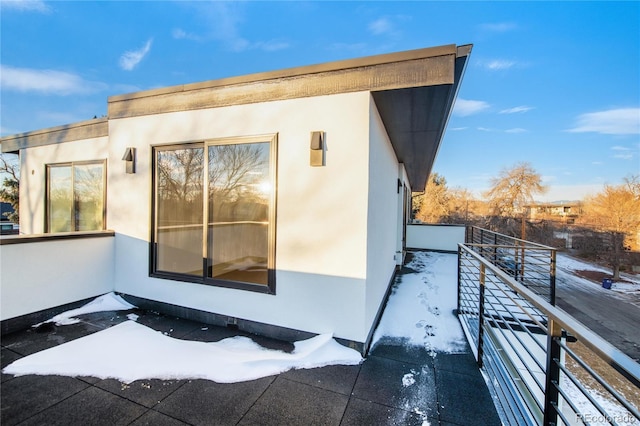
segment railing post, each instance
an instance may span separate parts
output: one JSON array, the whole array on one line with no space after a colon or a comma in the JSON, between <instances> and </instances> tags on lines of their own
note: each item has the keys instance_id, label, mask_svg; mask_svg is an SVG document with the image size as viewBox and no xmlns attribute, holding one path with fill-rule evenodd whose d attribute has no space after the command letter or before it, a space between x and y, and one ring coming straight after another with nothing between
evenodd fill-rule
<instances>
[{"instance_id":1,"label":"railing post","mask_svg":"<svg viewBox=\"0 0 640 426\"><path fill-rule=\"evenodd\" d=\"M556 298L556 266L557 268L556 259L556 251L552 249L550 259L550 276L549 280L550 290L550 304L555 306Z\"/></svg>"},{"instance_id":2,"label":"railing post","mask_svg":"<svg viewBox=\"0 0 640 426\"><path fill-rule=\"evenodd\" d=\"M559 394L557 386L559 386L561 368L560 370L561 349L560 342L562 335L562 330L559 324L554 319L549 319L548 327L547 340L546 380L545 387L545 396L543 426L551 426L557 424L557 410L559 399Z\"/></svg>"},{"instance_id":3,"label":"railing post","mask_svg":"<svg viewBox=\"0 0 640 426\"><path fill-rule=\"evenodd\" d=\"M461 292L460 290L461 288L461 277L462 255L462 248L460 245L458 248L457 276L457 309L456 314L460 316L461 310L460 296Z\"/></svg>"},{"instance_id":4,"label":"railing post","mask_svg":"<svg viewBox=\"0 0 640 426\"><path fill-rule=\"evenodd\" d=\"M480 263L479 296L478 331L477 361L479 368L482 368L483 364L483 347L484 325L484 310L485 282L485 265Z\"/></svg>"}]
</instances>

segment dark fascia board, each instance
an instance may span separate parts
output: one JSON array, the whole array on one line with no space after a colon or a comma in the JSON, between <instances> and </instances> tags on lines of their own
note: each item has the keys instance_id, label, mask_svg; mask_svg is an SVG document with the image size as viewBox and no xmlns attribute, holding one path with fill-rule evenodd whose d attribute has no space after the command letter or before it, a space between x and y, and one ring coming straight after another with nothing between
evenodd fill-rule
<instances>
[{"instance_id":1,"label":"dark fascia board","mask_svg":"<svg viewBox=\"0 0 640 426\"><path fill-rule=\"evenodd\" d=\"M108 136L108 119L104 117L71 124L37 130L30 132L22 133L4 137L0 139L1 148L1 152L6 153L18 153L20 149L42 146L87 139Z\"/></svg>"},{"instance_id":2,"label":"dark fascia board","mask_svg":"<svg viewBox=\"0 0 640 426\"><path fill-rule=\"evenodd\" d=\"M363 91L386 90L454 83L454 63L459 50L455 45L442 46L353 59L295 68L170 87L109 97L108 113L109 119L115 119L174 112L271 101Z\"/></svg>"}]
</instances>

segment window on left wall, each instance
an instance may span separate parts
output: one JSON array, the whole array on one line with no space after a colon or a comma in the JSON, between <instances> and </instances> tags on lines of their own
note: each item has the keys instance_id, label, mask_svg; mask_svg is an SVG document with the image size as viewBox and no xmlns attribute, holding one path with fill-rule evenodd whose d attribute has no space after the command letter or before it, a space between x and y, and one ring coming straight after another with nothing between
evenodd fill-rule
<instances>
[{"instance_id":1,"label":"window on left wall","mask_svg":"<svg viewBox=\"0 0 640 426\"><path fill-rule=\"evenodd\" d=\"M90 161L53 164L46 165L46 232L51 233L100 230L105 229L106 205L106 160Z\"/></svg>"}]
</instances>

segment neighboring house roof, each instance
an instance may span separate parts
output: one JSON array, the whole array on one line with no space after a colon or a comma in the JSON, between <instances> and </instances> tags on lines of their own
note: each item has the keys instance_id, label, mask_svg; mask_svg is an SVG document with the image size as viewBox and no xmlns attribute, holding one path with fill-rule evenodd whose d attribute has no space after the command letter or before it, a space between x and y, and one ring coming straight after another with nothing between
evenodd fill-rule
<instances>
[{"instance_id":1,"label":"neighboring house roof","mask_svg":"<svg viewBox=\"0 0 640 426\"><path fill-rule=\"evenodd\" d=\"M108 97L108 119L114 119L181 111L362 91L371 92L399 161L404 163L413 190L420 191L424 189L443 136L472 46L445 45L441 46L347 60L163 88ZM13 152L23 148L80 139L83 134L89 137L106 136L108 131L107 119L97 119L75 124L2 138L2 152Z\"/></svg>"}]
</instances>

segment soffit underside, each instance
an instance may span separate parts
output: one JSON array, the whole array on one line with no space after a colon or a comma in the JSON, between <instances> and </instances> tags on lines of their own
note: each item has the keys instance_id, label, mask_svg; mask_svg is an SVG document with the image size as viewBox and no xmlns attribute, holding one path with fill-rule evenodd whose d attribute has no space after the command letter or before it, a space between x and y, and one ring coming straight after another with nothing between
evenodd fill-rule
<instances>
[{"instance_id":1,"label":"soffit underside","mask_svg":"<svg viewBox=\"0 0 640 426\"><path fill-rule=\"evenodd\" d=\"M455 59L455 73L452 85L448 84L371 92L390 139L398 161L404 164L412 191L424 191L442 140L462 77L468 56L466 51L466 54Z\"/></svg>"},{"instance_id":2,"label":"soffit underside","mask_svg":"<svg viewBox=\"0 0 640 426\"><path fill-rule=\"evenodd\" d=\"M405 165L409 181L414 191L423 191L432 167L439 147L451 106L450 101L453 85L434 86L378 92L372 94L381 117L386 129L399 162Z\"/></svg>"}]
</instances>

